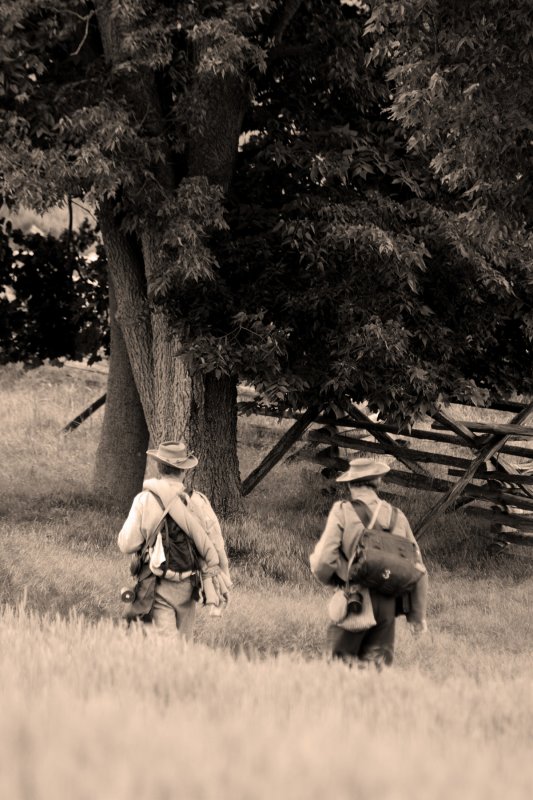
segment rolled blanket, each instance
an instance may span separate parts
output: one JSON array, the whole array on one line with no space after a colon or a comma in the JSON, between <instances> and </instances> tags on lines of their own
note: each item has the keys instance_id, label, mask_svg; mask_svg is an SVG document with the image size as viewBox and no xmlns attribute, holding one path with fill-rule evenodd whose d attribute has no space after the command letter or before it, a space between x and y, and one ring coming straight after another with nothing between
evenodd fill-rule
<instances>
[{"instance_id":1,"label":"rolled blanket","mask_svg":"<svg viewBox=\"0 0 533 800\"><path fill-rule=\"evenodd\" d=\"M203 575L202 577L203 589L204 596L206 605L213 605L218 606L220 602L219 594L215 585L216 577Z\"/></svg>"},{"instance_id":2,"label":"rolled blanket","mask_svg":"<svg viewBox=\"0 0 533 800\"><path fill-rule=\"evenodd\" d=\"M233 586L230 578L228 573L221 571L217 577L218 582L220 595L227 600L229 593Z\"/></svg>"}]
</instances>

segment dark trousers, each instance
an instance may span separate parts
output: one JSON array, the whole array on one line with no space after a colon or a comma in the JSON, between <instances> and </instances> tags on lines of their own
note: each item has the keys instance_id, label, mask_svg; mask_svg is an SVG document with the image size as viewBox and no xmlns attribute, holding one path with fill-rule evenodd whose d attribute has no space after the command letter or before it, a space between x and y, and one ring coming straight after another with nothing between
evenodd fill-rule
<instances>
[{"instance_id":1,"label":"dark trousers","mask_svg":"<svg viewBox=\"0 0 533 800\"><path fill-rule=\"evenodd\" d=\"M362 665L373 663L378 669L386 665L392 664L394 653L395 615L395 599L371 591L371 595L376 625L366 631L352 632L331 623L327 631L327 644L333 658L338 658L348 662L359 661Z\"/></svg>"}]
</instances>

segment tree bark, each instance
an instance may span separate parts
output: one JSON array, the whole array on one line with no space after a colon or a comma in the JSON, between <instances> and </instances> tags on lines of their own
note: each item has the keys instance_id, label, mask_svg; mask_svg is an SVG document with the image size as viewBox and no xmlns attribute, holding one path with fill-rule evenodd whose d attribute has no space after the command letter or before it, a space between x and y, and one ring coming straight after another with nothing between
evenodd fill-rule
<instances>
[{"instance_id":1,"label":"tree bark","mask_svg":"<svg viewBox=\"0 0 533 800\"><path fill-rule=\"evenodd\" d=\"M111 338L109 371L104 418L96 457L93 481L93 487L99 496L111 500L123 511L127 511L135 494L141 490L144 474L149 436L144 413L132 374L129 358L120 326L116 316L116 303L112 280L109 279L109 313Z\"/></svg>"},{"instance_id":2,"label":"tree bark","mask_svg":"<svg viewBox=\"0 0 533 800\"><path fill-rule=\"evenodd\" d=\"M155 232L146 233L142 248L121 231L110 207L103 204L100 209L100 222L117 304L117 317L123 331L135 384L141 399L152 444L157 445L162 441L182 440L193 448L200 462L194 477L195 485L208 495L216 511L222 515L239 513L242 509L237 448L236 384L233 379L223 377L218 380L212 375L190 374L187 367L177 354L182 344L165 310L150 305L147 298L147 286L158 265L162 250Z\"/></svg>"},{"instance_id":3,"label":"tree bark","mask_svg":"<svg viewBox=\"0 0 533 800\"><path fill-rule=\"evenodd\" d=\"M202 457L193 477L194 486L209 495L214 507L224 516L236 515L242 511L241 487L237 449L237 386L235 380L227 376L223 376L218 379L211 373L205 376L194 376L192 383L193 389L191 411L190 443L196 453Z\"/></svg>"},{"instance_id":4,"label":"tree bark","mask_svg":"<svg viewBox=\"0 0 533 800\"><path fill-rule=\"evenodd\" d=\"M98 211L98 220L107 254L109 275L113 285L116 315L127 348L130 365L149 429L153 414L153 363L151 323L146 294L146 283L142 253L134 238L125 234L121 230L111 203L107 201L100 204Z\"/></svg>"},{"instance_id":5,"label":"tree bark","mask_svg":"<svg viewBox=\"0 0 533 800\"><path fill-rule=\"evenodd\" d=\"M153 209L144 208L143 182L128 189L128 203L139 206L135 236L125 236L110 201L103 202L100 209L101 227L115 289L119 318L152 443L181 439L195 448L200 461L196 482L210 496L217 513L237 512L242 506L237 455L236 428L237 415L235 382L229 378L216 379L211 375L192 375L184 361L177 356L183 345L165 309L155 307L150 301L154 277L162 273L167 249ZM205 115L203 124L190 138L185 167L177 175L171 148L153 170L163 196L171 200L180 179L185 176L202 175L227 190L231 180L247 97L246 79L229 75L223 77L198 75L195 88L197 105ZM168 121L153 70L142 67L133 72L114 69L127 57L128 16L122 14L111 0L96 0L96 10L105 57L110 67L116 92L129 106L132 114L164 142Z\"/></svg>"}]
</instances>

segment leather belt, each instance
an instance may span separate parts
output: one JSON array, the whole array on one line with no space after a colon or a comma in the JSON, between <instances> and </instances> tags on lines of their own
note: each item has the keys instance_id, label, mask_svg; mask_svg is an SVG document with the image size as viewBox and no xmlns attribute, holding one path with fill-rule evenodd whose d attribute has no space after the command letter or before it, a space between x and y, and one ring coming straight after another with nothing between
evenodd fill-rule
<instances>
[{"instance_id":1,"label":"leather belt","mask_svg":"<svg viewBox=\"0 0 533 800\"><path fill-rule=\"evenodd\" d=\"M196 574L196 571L192 570L181 572L176 572L168 568L162 577L166 580L174 582L181 582L191 577Z\"/></svg>"}]
</instances>

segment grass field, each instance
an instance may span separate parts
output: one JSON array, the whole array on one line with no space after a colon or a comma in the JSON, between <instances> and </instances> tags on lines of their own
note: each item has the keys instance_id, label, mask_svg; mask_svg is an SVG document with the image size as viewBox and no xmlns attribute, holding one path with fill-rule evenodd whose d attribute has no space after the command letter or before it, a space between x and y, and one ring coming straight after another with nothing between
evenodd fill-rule
<instances>
[{"instance_id":1,"label":"grass field","mask_svg":"<svg viewBox=\"0 0 533 800\"><path fill-rule=\"evenodd\" d=\"M416 641L399 622L396 667L383 675L361 673L328 662L324 655L325 602L329 593L310 579L307 560L331 504L316 469L298 462L278 466L247 500L247 517L225 528L235 584L232 603L220 621L199 612L195 643L170 650L152 637L126 633L119 623L119 588L128 582L127 560L116 549L116 535L123 519L114 510L102 508L90 494L90 481L102 411L65 438L57 431L105 388L105 375L81 370L44 368L29 373L7 366L0 373L0 485L2 490L0 568L0 701L1 705L0 796L9 800L126 800L258 798L416 798L530 798L533 781L530 753L533 740L533 618L532 562L503 555L494 560L485 554L486 537L460 514L443 517L426 536L424 549L431 576L430 635ZM257 463L277 431L276 424L252 418L239 421L243 474ZM407 492L398 500L413 520L419 517L435 498Z\"/></svg>"}]
</instances>

